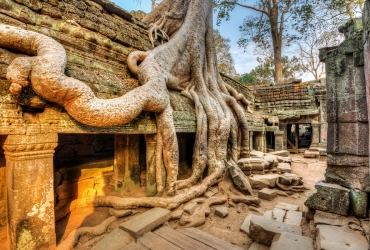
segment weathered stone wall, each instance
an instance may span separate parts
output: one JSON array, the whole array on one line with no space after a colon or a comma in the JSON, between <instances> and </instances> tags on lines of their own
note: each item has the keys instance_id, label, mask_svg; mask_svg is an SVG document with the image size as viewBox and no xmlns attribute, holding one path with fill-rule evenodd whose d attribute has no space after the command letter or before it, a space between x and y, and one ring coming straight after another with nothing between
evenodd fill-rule
<instances>
[{"instance_id":1,"label":"weathered stone wall","mask_svg":"<svg viewBox=\"0 0 370 250\"><path fill-rule=\"evenodd\" d=\"M328 166L325 175L325 183L316 183L317 192L306 201L306 205L312 208L345 215L351 213L360 217L367 217L368 212L367 208L368 204L369 178L369 132L366 83L364 71L363 34L361 19L353 19L340 28L341 32L345 34L345 41L336 47L320 49L320 59L326 63L327 86L327 118L328 126L327 149L328 156L327 161ZM349 194L345 199L339 194L337 190L343 190Z\"/></svg>"},{"instance_id":2,"label":"weathered stone wall","mask_svg":"<svg viewBox=\"0 0 370 250\"><path fill-rule=\"evenodd\" d=\"M321 80L315 81L298 83L273 86L257 87L254 89L255 101L255 110L261 113L276 116L281 120L292 119L298 119L302 116L315 115L319 114L317 106L314 96L315 95L314 88L315 85L322 85Z\"/></svg>"}]
</instances>

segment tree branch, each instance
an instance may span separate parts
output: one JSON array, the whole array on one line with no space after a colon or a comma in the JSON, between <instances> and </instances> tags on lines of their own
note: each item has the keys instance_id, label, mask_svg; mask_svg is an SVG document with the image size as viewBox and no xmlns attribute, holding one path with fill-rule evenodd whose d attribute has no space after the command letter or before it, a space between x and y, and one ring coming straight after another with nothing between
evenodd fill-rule
<instances>
[{"instance_id":1,"label":"tree branch","mask_svg":"<svg viewBox=\"0 0 370 250\"><path fill-rule=\"evenodd\" d=\"M243 4L237 2L225 1L224 1L220 4L233 4L246 8L254 10L258 12L260 12L268 16L269 16L267 11L265 10L260 9L255 7Z\"/></svg>"}]
</instances>

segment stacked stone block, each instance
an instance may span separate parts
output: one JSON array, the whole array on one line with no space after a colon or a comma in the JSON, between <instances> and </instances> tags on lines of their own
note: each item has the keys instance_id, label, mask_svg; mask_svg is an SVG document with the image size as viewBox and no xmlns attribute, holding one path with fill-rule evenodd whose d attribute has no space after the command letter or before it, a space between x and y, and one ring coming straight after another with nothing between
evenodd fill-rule
<instances>
[{"instance_id":1,"label":"stacked stone block","mask_svg":"<svg viewBox=\"0 0 370 250\"><path fill-rule=\"evenodd\" d=\"M351 210L353 214L362 217L366 217L367 213L367 196L366 191L369 179L369 165L368 161L369 151L369 132L367 110L366 86L364 70L362 31L361 19L353 19L339 29L346 35L346 40L336 48L325 48L320 51L320 59L326 63L327 87L327 112L328 132L327 141L328 165L325 176L325 181L331 183L341 185L337 187L333 185L327 188L321 188L307 200L306 206L319 209L321 201L315 198L336 193L339 193L335 191L343 187L347 189L348 196L345 202L341 201L340 204L345 204L340 213L337 208L328 211L345 215ZM334 204L340 201L344 196L340 195L332 195L330 203ZM351 209L349 200L351 199ZM319 182L317 185L322 186Z\"/></svg>"}]
</instances>

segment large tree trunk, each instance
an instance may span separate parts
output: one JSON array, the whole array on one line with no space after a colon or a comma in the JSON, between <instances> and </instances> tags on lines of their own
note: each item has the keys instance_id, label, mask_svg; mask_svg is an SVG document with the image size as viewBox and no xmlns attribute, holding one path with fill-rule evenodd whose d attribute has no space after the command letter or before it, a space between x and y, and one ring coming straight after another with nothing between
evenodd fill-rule
<instances>
[{"instance_id":1,"label":"large tree trunk","mask_svg":"<svg viewBox=\"0 0 370 250\"><path fill-rule=\"evenodd\" d=\"M282 63L282 38L281 33L282 31L279 32L278 24L278 6L275 6L270 12L270 18L271 34L273 46L274 56L275 76L275 84L277 84L281 83L283 79L283 75L282 70L283 72Z\"/></svg>"},{"instance_id":2,"label":"large tree trunk","mask_svg":"<svg viewBox=\"0 0 370 250\"><path fill-rule=\"evenodd\" d=\"M149 32L159 31L169 36L170 41L147 52L132 52L128 58L128 67L138 77L141 86L116 99L104 100L98 99L84 83L64 75L66 56L64 48L54 40L43 35L9 26L0 25L0 47L13 49L37 56L17 59L8 67L7 77L12 83L10 89L12 93L17 94L30 83L37 94L48 100L63 105L70 115L82 123L94 126L110 126L129 122L145 110L156 113L158 133L157 160L157 170L161 168L162 156L168 178L165 188L162 184L161 175L157 174L157 186L159 195L166 189L168 195L175 196L177 187L182 188L193 186L187 193L171 198L159 198L125 199L118 203L123 207L150 206L159 206L172 208L192 198L201 195L209 186L218 182L226 170L225 161L231 160L236 161L241 157L249 157L249 136L245 114L239 102L248 105L248 101L222 80L217 69L217 60L213 40L213 0L165 0L143 20L153 28ZM197 131L193 157L193 175L187 180L177 183L178 163L178 148L167 87L177 90L195 102L197 121ZM102 197L96 201L96 205L111 204L113 197ZM199 183L206 169L208 176L197 186L192 185Z\"/></svg>"}]
</instances>

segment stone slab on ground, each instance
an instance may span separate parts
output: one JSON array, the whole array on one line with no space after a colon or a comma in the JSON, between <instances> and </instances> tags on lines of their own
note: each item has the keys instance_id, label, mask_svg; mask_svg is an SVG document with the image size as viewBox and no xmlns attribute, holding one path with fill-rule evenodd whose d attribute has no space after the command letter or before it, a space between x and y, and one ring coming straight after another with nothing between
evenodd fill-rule
<instances>
[{"instance_id":1,"label":"stone slab on ground","mask_svg":"<svg viewBox=\"0 0 370 250\"><path fill-rule=\"evenodd\" d=\"M198 204L195 202L191 201L191 202L186 203L183 208L183 211L188 214L191 215L195 212L196 209Z\"/></svg>"},{"instance_id":2,"label":"stone slab on ground","mask_svg":"<svg viewBox=\"0 0 370 250\"><path fill-rule=\"evenodd\" d=\"M249 232L250 226L251 217L252 218L257 215L249 214L248 214L244 220L244 221L240 228L240 231L244 232L249 235L250 231Z\"/></svg>"},{"instance_id":3,"label":"stone slab on ground","mask_svg":"<svg viewBox=\"0 0 370 250\"><path fill-rule=\"evenodd\" d=\"M93 247L92 246L91 250L119 250L134 241L134 238L128 233L120 229L115 229L107 235Z\"/></svg>"},{"instance_id":4,"label":"stone slab on ground","mask_svg":"<svg viewBox=\"0 0 370 250\"><path fill-rule=\"evenodd\" d=\"M286 150L283 150L279 151L271 152L272 155L275 155L284 157L288 157L290 154L290 152Z\"/></svg>"},{"instance_id":5,"label":"stone slab on ground","mask_svg":"<svg viewBox=\"0 0 370 250\"><path fill-rule=\"evenodd\" d=\"M250 152L250 156L253 157L257 157L261 158L266 154L260 151L259 151L254 150Z\"/></svg>"},{"instance_id":6,"label":"stone slab on ground","mask_svg":"<svg viewBox=\"0 0 370 250\"><path fill-rule=\"evenodd\" d=\"M171 217L171 211L166 209L160 208L154 208L150 210L131 219L125 222L120 225L120 228L130 234L136 239L140 237L146 233L149 232L155 228L169 220Z\"/></svg>"},{"instance_id":7,"label":"stone slab on ground","mask_svg":"<svg viewBox=\"0 0 370 250\"><path fill-rule=\"evenodd\" d=\"M258 189L260 190L264 188L274 188L276 185L276 181L279 177L279 175L277 174L268 174L264 175L254 175L254 176L249 178L252 188Z\"/></svg>"},{"instance_id":8,"label":"stone slab on ground","mask_svg":"<svg viewBox=\"0 0 370 250\"><path fill-rule=\"evenodd\" d=\"M282 209L278 208L274 208L272 214L272 215L273 220L280 221L278 222L283 222L286 214L286 211Z\"/></svg>"},{"instance_id":9,"label":"stone slab on ground","mask_svg":"<svg viewBox=\"0 0 370 250\"><path fill-rule=\"evenodd\" d=\"M267 246L271 246L274 236L283 232L286 232L299 235L302 235L302 230L300 227L296 227L285 223L276 221L269 219L264 218L260 216L256 216L251 219L250 224L250 237L258 243L263 244Z\"/></svg>"},{"instance_id":10,"label":"stone slab on ground","mask_svg":"<svg viewBox=\"0 0 370 250\"><path fill-rule=\"evenodd\" d=\"M228 211L227 207L223 206L218 206L220 207L216 207L215 212L214 210L215 215L220 216L218 217L224 218L228 215Z\"/></svg>"},{"instance_id":11,"label":"stone slab on ground","mask_svg":"<svg viewBox=\"0 0 370 250\"><path fill-rule=\"evenodd\" d=\"M264 212L263 217L268 219L272 219L272 215L273 211L272 210L268 210Z\"/></svg>"},{"instance_id":12,"label":"stone slab on ground","mask_svg":"<svg viewBox=\"0 0 370 250\"><path fill-rule=\"evenodd\" d=\"M250 170L259 171L263 171L268 165L268 163L263 160L264 159L257 157L259 158L241 158L237 163L240 169L244 171L252 171Z\"/></svg>"},{"instance_id":13,"label":"stone slab on ground","mask_svg":"<svg viewBox=\"0 0 370 250\"><path fill-rule=\"evenodd\" d=\"M232 180L235 185L239 190L248 195L253 195L253 190L250 184L249 180L240 168L235 164L229 164L229 173Z\"/></svg>"},{"instance_id":14,"label":"stone slab on ground","mask_svg":"<svg viewBox=\"0 0 370 250\"><path fill-rule=\"evenodd\" d=\"M176 231L178 231L188 236L205 244L206 245L211 247L217 250L226 250L224 249L231 250L240 250L244 249L240 247L223 240L212 235L195 228L185 228L181 229L176 229Z\"/></svg>"},{"instance_id":15,"label":"stone slab on ground","mask_svg":"<svg viewBox=\"0 0 370 250\"><path fill-rule=\"evenodd\" d=\"M120 249L121 250L148 250L148 248L142 245L135 242L133 242L128 245ZM106 250L108 250L107 248Z\"/></svg>"},{"instance_id":16,"label":"stone slab on ground","mask_svg":"<svg viewBox=\"0 0 370 250\"><path fill-rule=\"evenodd\" d=\"M295 186L302 185L303 183L303 178L296 175L297 174L289 173L285 173L281 175L280 175L278 179L278 182L286 186L291 186L291 185Z\"/></svg>"},{"instance_id":17,"label":"stone slab on ground","mask_svg":"<svg viewBox=\"0 0 370 250\"><path fill-rule=\"evenodd\" d=\"M175 220L180 219L184 211L181 209L177 209L179 210L176 210L172 212L171 213L171 220Z\"/></svg>"},{"instance_id":18,"label":"stone slab on ground","mask_svg":"<svg viewBox=\"0 0 370 250\"><path fill-rule=\"evenodd\" d=\"M258 242L253 242L253 243L248 250L267 250L271 249L269 247L262 244L256 243Z\"/></svg>"},{"instance_id":19,"label":"stone slab on ground","mask_svg":"<svg viewBox=\"0 0 370 250\"><path fill-rule=\"evenodd\" d=\"M275 197L277 196L277 191L273 189L265 188L261 190L258 193L258 198L266 200L271 200Z\"/></svg>"},{"instance_id":20,"label":"stone slab on ground","mask_svg":"<svg viewBox=\"0 0 370 250\"><path fill-rule=\"evenodd\" d=\"M285 215L284 222L291 225L295 226L299 226L301 225L302 217L302 213L297 211L287 211Z\"/></svg>"},{"instance_id":21,"label":"stone slab on ground","mask_svg":"<svg viewBox=\"0 0 370 250\"><path fill-rule=\"evenodd\" d=\"M295 211L299 211L299 206L286 203L282 202L280 202L274 207L278 208L288 211L288 210Z\"/></svg>"},{"instance_id":22,"label":"stone slab on ground","mask_svg":"<svg viewBox=\"0 0 370 250\"><path fill-rule=\"evenodd\" d=\"M320 157L320 152L317 150L318 151L314 150L306 150L304 153L304 158L316 158Z\"/></svg>"},{"instance_id":23,"label":"stone slab on ground","mask_svg":"<svg viewBox=\"0 0 370 250\"><path fill-rule=\"evenodd\" d=\"M350 190L336 184L325 183L322 181L320 181L315 185L316 191L309 196L304 204L310 208L327 212L335 213L341 215L347 216L349 209L349 202L350 204L349 196Z\"/></svg>"},{"instance_id":24,"label":"stone slab on ground","mask_svg":"<svg viewBox=\"0 0 370 250\"><path fill-rule=\"evenodd\" d=\"M326 225L318 225L315 230L317 250L364 250L368 249L368 243L365 237L359 233L351 232L349 228Z\"/></svg>"},{"instance_id":25,"label":"stone slab on ground","mask_svg":"<svg viewBox=\"0 0 370 250\"><path fill-rule=\"evenodd\" d=\"M290 173L292 172L291 165L288 163L279 163L277 167L278 174L279 173Z\"/></svg>"},{"instance_id":26,"label":"stone slab on ground","mask_svg":"<svg viewBox=\"0 0 370 250\"><path fill-rule=\"evenodd\" d=\"M275 235L270 250L314 250L313 241L311 238L293 234L283 232L283 233Z\"/></svg>"}]
</instances>

